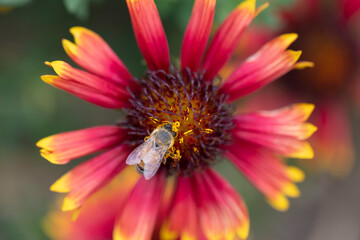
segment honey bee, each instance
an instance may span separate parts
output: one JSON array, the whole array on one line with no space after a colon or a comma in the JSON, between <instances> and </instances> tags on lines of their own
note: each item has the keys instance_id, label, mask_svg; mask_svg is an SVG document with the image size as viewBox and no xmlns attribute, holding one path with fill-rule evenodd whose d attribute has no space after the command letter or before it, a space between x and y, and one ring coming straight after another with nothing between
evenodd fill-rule
<instances>
[{"instance_id":1,"label":"honey bee","mask_svg":"<svg viewBox=\"0 0 360 240\"><path fill-rule=\"evenodd\" d=\"M145 139L145 142L140 145L135 149L131 153L126 160L126 164L131 165L135 165L138 172L144 176L146 180L151 179L155 174L160 166L160 165L163 160L166 164L166 156L176 157L180 157L179 153L174 154L168 151L170 150L174 144L175 138L177 134L180 122L170 123L164 123L160 125L151 133L149 137Z\"/></svg>"}]
</instances>

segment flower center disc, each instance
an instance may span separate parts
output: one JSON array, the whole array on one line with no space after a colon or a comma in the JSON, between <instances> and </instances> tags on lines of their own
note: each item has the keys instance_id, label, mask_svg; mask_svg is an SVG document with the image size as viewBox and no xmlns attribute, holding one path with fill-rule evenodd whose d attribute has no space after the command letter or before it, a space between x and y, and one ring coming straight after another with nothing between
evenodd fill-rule
<instances>
[{"instance_id":1,"label":"flower center disc","mask_svg":"<svg viewBox=\"0 0 360 240\"><path fill-rule=\"evenodd\" d=\"M196 169L200 169L215 161L215 156L221 152L220 146L227 144L231 140L230 131L233 127L231 115L231 108L225 104L227 95L217 93L217 88L214 84L205 82L200 75L189 70L185 69L182 73L172 70L170 74L162 70L154 71L148 71L145 77L138 81L141 87L136 93L132 93L132 97L129 101L133 106L127 110L127 119L125 126L129 129L130 143L135 146L144 142L144 138L148 137L159 125L168 122L179 122L180 124L178 132L175 138L173 147L169 151L175 153L179 150L180 158L177 158L167 155L165 167L168 174L178 174L187 175L192 173Z\"/></svg>"}]
</instances>

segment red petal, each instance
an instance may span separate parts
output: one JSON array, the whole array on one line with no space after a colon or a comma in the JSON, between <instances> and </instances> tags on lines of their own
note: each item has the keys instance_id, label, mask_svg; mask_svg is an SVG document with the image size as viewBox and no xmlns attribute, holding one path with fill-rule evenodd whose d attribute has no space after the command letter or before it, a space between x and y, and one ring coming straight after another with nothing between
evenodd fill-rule
<instances>
[{"instance_id":1,"label":"red petal","mask_svg":"<svg viewBox=\"0 0 360 240\"><path fill-rule=\"evenodd\" d=\"M106 152L83 163L64 175L53 184L50 189L56 192L70 192L65 198L63 206L63 211L73 210L81 206L85 200L95 192L107 184L126 166L125 160L130 151L126 146L118 146Z\"/></svg>"},{"instance_id":2,"label":"red petal","mask_svg":"<svg viewBox=\"0 0 360 240\"><path fill-rule=\"evenodd\" d=\"M208 81L212 80L218 72L231 56L236 47L239 43L243 32L246 28L251 22L255 16L255 0L246 0L237 7L226 19L222 24L217 32L214 37L206 53L202 67L205 72L204 79Z\"/></svg>"},{"instance_id":3,"label":"red petal","mask_svg":"<svg viewBox=\"0 0 360 240\"><path fill-rule=\"evenodd\" d=\"M242 199L230 185L221 177L212 170L208 169L200 174L194 174L192 181L193 193L195 197L199 213L200 226L207 239L223 239L229 236L233 236L237 235L243 239L247 238L249 227L249 221L246 207Z\"/></svg>"},{"instance_id":4,"label":"red petal","mask_svg":"<svg viewBox=\"0 0 360 240\"><path fill-rule=\"evenodd\" d=\"M58 75L63 79L76 82L92 89L93 89L101 94L106 95L110 95L115 98L119 98L126 99L129 97L129 93L125 90L123 86L120 86L114 83L90 73L74 68L65 62L61 61L55 61L47 64L51 66Z\"/></svg>"},{"instance_id":5,"label":"red petal","mask_svg":"<svg viewBox=\"0 0 360 240\"><path fill-rule=\"evenodd\" d=\"M128 106L129 102L124 99L119 99L115 97L105 95L101 92L96 89L86 86L75 81L71 80L62 79L61 77L53 75L44 75L40 77L43 81L57 88L61 89L70 93L84 100L99 106L106 108L119 109Z\"/></svg>"},{"instance_id":6,"label":"red petal","mask_svg":"<svg viewBox=\"0 0 360 240\"><path fill-rule=\"evenodd\" d=\"M151 239L154 229L164 187L165 183L165 171L159 171L151 180L140 179L130 195L124 208L120 214L114 228L114 232L113 236L114 240L126 239L147 240Z\"/></svg>"},{"instance_id":7,"label":"red petal","mask_svg":"<svg viewBox=\"0 0 360 240\"><path fill-rule=\"evenodd\" d=\"M314 108L313 104L295 104L295 105L273 111L264 111L236 116L234 119L236 126L233 132L234 139L250 142L259 146L266 147L272 151L288 157L301 158L313 158L314 153L310 145L304 140L311 136L316 131L316 127L311 124L306 124L304 123L310 115Z\"/></svg>"},{"instance_id":8,"label":"red petal","mask_svg":"<svg viewBox=\"0 0 360 240\"><path fill-rule=\"evenodd\" d=\"M74 27L69 30L74 35L75 44L74 44L67 40L63 40L63 45L65 50L70 57L79 65L88 71L105 78L124 85L125 87L133 82L131 75L125 66L122 62L103 39L99 35L92 31L83 27Z\"/></svg>"},{"instance_id":9,"label":"red petal","mask_svg":"<svg viewBox=\"0 0 360 240\"><path fill-rule=\"evenodd\" d=\"M125 137L126 132L121 128L114 126L99 126L80 130L67 132L54 135L45 138L38 141L36 145L41 148L41 155L52 163L59 164L65 164L74 159L77 158L106 149L119 144Z\"/></svg>"},{"instance_id":10,"label":"red petal","mask_svg":"<svg viewBox=\"0 0 360 240\"><path fill-rule=\"evenodd\" d=\"M190 68L194 73L198 70L210 33L212 26L214 14L215 10L216 0L196 0L193 9L192 14L185 33L181 53L181 69Z\"/></svg>"},{"instance_id":11,"label":"red petal","mask_svg":"<svg viewBox=\"0 0 360 240\"><path fill-rule=\"evenodd\" d=\"M280 159L273 154L256 146L240 141L236 141L233 145L228 147L228 151L226 155L244 174L256 188L265 195L272 206L277 209L283 211L288 209L289 203L285 196L296 197L300 195L299 191L294 184L287 167Z\"/></svg>"},{"instance_id":12,"label":"red petal","mask_svg":"<svg viewBox=\"0 0 360 240\"><path fill-rule=\"evenodd\" d=\"M126 0L129 10L134 31L137 42L140 49L148 65L149 69L154 70L168 70L169 66L169 49L166 37L158 12L155 4L153 0Z\"/></svg>"},{"instance_id":13,"label":"red petal","mask_svg":"<svg viewBox=\"0 0 360 240\"><path fill-rule=\"evenodd\" d=\"M196 236L198 236L199 227L198 210L195 203L191 185L190 178L184 177L179 176L177 181L176 190L174 196L172 200L172 205L169 211L169 215L164 221L160 234L160 239L167 239L171 235L173 239L182 238L196 239Z\"/></svg>"},{"instance_id":14,"label":"red petal","mask_svg":"<svg viewBox=\"0 0 360 240\"><path fill-rule=\"evenodd\" d=\"M300 56L301 52L285 51L288 46L297 38L297 34L285 34L271 41L265 45L257 52L251 56L232 73L221 88L221 91L228 93L230 95L228 101L233 101L257 90L263 86L280 77L292 69Z\"/></svg>"},{"instance_id":15,"label":"red petal","mask_svg":"<svg viewBox=\"0 0 360 240\"><path fill-rule=\"evenodd\" d=\"M57 209L55 209L48 214L47 215L44 222L45 226L45 231L51 239L64 240L89 240L112 239L113 228L117 215L126 202L130 193L139 177L134 168L128 168L123 171L108 185L90 197L82 207L76 220L74 221L73 217L76 212L63 212Z\"/></svg>"}]
</instances>

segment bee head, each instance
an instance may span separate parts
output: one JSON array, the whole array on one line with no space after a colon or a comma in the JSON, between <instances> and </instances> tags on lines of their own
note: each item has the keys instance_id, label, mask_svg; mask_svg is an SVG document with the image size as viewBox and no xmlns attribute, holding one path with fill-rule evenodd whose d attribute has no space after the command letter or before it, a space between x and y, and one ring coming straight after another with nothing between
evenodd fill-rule
<instances>
[{"instance_id":1,"label":"bee head","mask_svg":"<svg viewBox=\"0 0 360 240\"><path fill-rule=\"evenodd\" d=\"M165 129L172 133L173 137L176 137L179 130L180 123L178 122L174 122L176 123L168 123L163 126Z\"/></svg>"}]
</instances>

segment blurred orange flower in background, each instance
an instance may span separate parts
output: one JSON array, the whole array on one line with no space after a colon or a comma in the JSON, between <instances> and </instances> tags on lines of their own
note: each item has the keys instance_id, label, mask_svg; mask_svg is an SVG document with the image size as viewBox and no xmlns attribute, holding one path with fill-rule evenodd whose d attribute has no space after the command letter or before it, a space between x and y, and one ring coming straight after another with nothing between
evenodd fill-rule
<instances>
[{"instance_id":1,"label":"blurred orange flower in background","mask_svg":"<svg viewBox=\"0 0 360 240\"><path fill-rule=\"evenodd\" d=\"M295 32L299 34L299 40L294 43L294 48L304 50L303 58L312 62L305 62L297 68L311 67L313 62L316 66L302 71L291 72L269 87L263 90L248 103L247 108L251 109L258 108L269 108L280 107L285 103L291 103L301 101L313 102L317 107L311 119L319 128L318 133L310 140L315 149L315 158L311 161L301 161L301 163L316 171L325 170L336 176L344 176L350 171L354 160L354 153L350 117L351 107L359 107L360 85L360 73L359 68L360 58L359 54L360 46L360 32L357 26L360 19L360 0L352 0L324 1L318 0L307 0L303 1L295 1L289 9L283 9L281 13L282 27L259 27L247 34L247 44L252 44L252 48L256 48L263 42L280 33L287 32ZM248 46L240 45L236 56L233 57L230 66L234 66L242 61L247 52ZM223 72L228 72L232 70L224 68Z\"/></svg>"}]
</instances>

